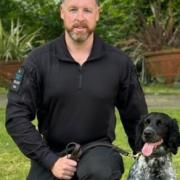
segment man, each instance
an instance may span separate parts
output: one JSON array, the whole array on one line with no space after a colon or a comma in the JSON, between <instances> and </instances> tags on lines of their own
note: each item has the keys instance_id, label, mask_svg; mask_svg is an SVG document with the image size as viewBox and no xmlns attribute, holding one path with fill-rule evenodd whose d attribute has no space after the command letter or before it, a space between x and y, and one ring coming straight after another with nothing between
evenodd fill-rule
<instances>
[{"instance_id":1,"label":"man","mask_svg":"<svg viewBox=\"0 0 180 180\"><path fill-rule=\"evenodd\" d=\"M64 0L61 5L60 12L61 18L64 22L65 32L61 37L36 50L31 53L22 67L17 73L10 90L8 98L6 127L9 133L22 151L27 156L32 160L31 168L28 179L33 180L43 180L56 178L65 180L69 179L86 180L119 180L123 173L123 164L121 156L111 148L101 147L94 148L85 153L78 162L71 159L66 155L62 156L58 155L66 146L69 142L76 142L82 145L94 142L103 142L112 143L115 137L114 133L115 123L115 106L119 110L126 133L131 147L135 152L134 135L135 127L139 120L140 116L147 113L147 109L143 94L141 89L132 63L126 55L117 49L106 44L98 37L94 33L96 25L99 19L100 8L97 0ZM37 114L38 122L38 130L35 129L31 122Z\"/></svg>"}]
</instances>

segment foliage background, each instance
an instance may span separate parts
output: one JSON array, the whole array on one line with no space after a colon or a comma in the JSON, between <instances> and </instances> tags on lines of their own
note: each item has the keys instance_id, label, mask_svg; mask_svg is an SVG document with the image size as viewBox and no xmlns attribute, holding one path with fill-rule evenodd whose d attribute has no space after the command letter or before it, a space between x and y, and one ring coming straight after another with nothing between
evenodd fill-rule
<instances>
[{"instance_id":1,"label":"foliage background","mask_svg":"<svg viewBox=\"0 0 180 180\"><path fill-rule=\"evenodd\" d=\"M47 41L53 39L58 36L63 32L63 26L62 22L59 17L59 6L60 0L37 0L0 0L0 17L7 30L10 28L10 23L11 19L19 19L23 23L27 34L38 29L41 27L41 32L38 38L40 40ZM125 40L136 37L138 33L142 28L142 24L140 23L139 14L141 13L148 17L149 22L152 18L152 15L150 11L150 3L157 1L155 0L118 0L100 0L102 9L101 19L98 26L97 30L98 34L104 38L108 42L114 45L118 44L119 41ZM175 17L175 24L180 22L180 0L159 0L161 4L163 15L167 19L167 9L169 1L173 1L173 5L174 9L173 13Z\"/></svg>"},{"instance_id":2,"label":"foliage background","mask_svg":"<svg viewBox=\"0 0 180 180\"><path fill-rule=\"evenodd\" d=\"M18 0L1 0L0 3L0 16L4 25L7 30L11 27L10 26L11 19L19 19L22 24L24 24L25 29L25 33L29 33L41 28L41 31L38 38L40 40L46 41L52 39L53 39L58 36L59 36L62 31L63 25L62 27L62 23L59 19L59 6L52 0L53 1L45 0L22 0L24 1Z\"/></svg>"},{"instance_id":3,"label":"foliage background","mask_svg":"<svg viewBox=\"0 0 180 180\"><path fill-rule=\"evenodd\" d=\"M160 14L163 26L166 26L169 18L168 13L168 8L170 3L172 3L173 13L173 20L174 28L179 27L179 48L180 46L180 0L135 0L100 0L101 7L102 11L100 20L97 27L97 32L106 42L116 46L126 52L130 56L137 68L137 70L141 76L140 79L144 84L149 83L150 79L146 73L143 62L144 58L143 54L144 54L143 44L142 35L145 31L145 27L142 23L142 15L144 18L146 25L153 23L153 15L151 9L151 3L160 3L161 10L161 14ZM29 34L35 31L40 28L40 30L38 34L31 44L35 47L45 43L59 36L63 33L63 24L59 16L59 8L60 0L22 0L0 0L0 18L2 21L5 30L9 31L12 19L16 21L18 19L21 25L23 24L23 34ZM156 34L152 32L149 35ZM147 35L145 39L149 39Z\"/></svg>"}]
</instances>

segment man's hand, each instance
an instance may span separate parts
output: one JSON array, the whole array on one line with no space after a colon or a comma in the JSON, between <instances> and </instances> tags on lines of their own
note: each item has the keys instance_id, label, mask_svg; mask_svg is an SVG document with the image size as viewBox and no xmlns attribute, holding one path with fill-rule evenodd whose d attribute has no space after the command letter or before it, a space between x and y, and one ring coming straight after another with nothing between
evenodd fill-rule
<instances>
[{"instance_id":1,"label":"man's hand","mask_svg":"<svg viewBox=\"0 0 180 180\"><path fill-rule=\"evenodd\" d=\"M59 179L68 180L72 179L72 176L73 178L75 171L76 173L77 166L77 162L73 160L68 158L68 156L64 156L64 157L59 158L55 163L51 170L52 174Z\"/></svg>"}]
</instances>

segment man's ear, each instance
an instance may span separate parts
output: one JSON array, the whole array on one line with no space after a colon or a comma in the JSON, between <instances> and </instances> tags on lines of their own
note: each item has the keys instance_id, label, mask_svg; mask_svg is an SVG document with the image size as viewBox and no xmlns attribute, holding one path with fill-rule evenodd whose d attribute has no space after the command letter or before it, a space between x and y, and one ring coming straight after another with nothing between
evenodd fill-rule
<instances>
[{"instance_id":1,"label":"man's ear","mask_svg":"<svg viewBox=\"0 0 180 180\"><path fill-rule=\"evenodd\" d=\"M96 22L98 22L100 18L100 14L102 10L102 8L100 7L98 7L97 12L96 18Z\"/></svg>"},{"instance_id":2,"label":"man's ear","mask_svg":"<svg viewBox=\"0 0 180 180\"><path fill-rule=\"evenodd\" d=\"M63 21L64 17L64 14L63 5L60 5L59 12L60 10L60 17Z\"/></svg>"}]
</instances>

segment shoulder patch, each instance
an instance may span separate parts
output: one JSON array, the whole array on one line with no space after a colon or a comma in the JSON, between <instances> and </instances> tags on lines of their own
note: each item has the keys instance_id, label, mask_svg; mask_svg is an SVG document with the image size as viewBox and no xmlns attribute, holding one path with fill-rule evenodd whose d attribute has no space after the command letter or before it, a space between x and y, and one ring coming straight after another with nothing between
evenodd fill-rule
<instances>
[{"instance_id":1,"label":"shoulder patch","mask_svg":"<svg viewBox=\"0 0 180 180\"><path fill-rule=\"evenodd\" d=\"M17 72L13 81L11 85L11 88L10 89L15 92L18 92L22 81L24 76L24 73L25 71L23 67L21 67Z\"/></svg>"}]
</instances>

